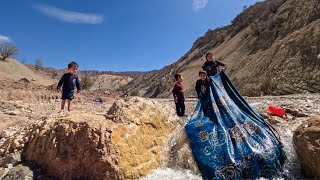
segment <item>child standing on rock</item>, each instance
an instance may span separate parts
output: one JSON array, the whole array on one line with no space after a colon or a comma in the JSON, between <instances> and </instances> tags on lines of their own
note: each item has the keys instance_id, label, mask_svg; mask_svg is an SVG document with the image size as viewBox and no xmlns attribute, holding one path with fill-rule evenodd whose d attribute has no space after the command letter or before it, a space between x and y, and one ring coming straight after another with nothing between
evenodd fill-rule
<instances>
[{"instance_id":1,"label":"child standing on rock","mask_svg":"<svg viewBox=\"0 0 320 180\"><path fill-rule=\"evenodd\" d=\"M185 106L184 102L185 100L183 88L182 84L183 78L181 74L175 74L175 78L176 82L174 86L172 91L174 98L174 103L175 101L177 115L181 117L185 115Z\"/></svg>"},{"instance_id":2,"label":"child standing on rock","mask_svg":"<svg viewBox=\"0 0 320 180\"><path fill-rule=\"evenodd\" d=\"M80 93L81 89L79 79L77 75L76 74L79 66L78 65L76 62L72 62L68 64L68 70L69 72L63 75L59 82L57 87L57 91L60 92L61 90L61 85L62 87L62 97L61 108L59 112L59 113L63 111L64 109L65 103L67 99L68 101L68 110L70 113L71 109L71 103L73 98L74 100L74 91L75 87L76 87L78 91L76 92Z\"/></svg>"}]
</instances>

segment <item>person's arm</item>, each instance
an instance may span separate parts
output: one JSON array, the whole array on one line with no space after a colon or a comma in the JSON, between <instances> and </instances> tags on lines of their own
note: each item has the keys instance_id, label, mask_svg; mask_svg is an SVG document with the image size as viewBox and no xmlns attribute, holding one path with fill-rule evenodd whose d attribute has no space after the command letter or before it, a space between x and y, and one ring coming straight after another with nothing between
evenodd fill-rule
<instances>
[{"instance_id":1,"label":"person's arm","mask_svg":"<svg viewBox=\"0 0 320 180\"><path fill-rule=\"evenodd\" d=\"M223 66L225 70L227 67L227 65L226 64L221 62L222 61L216 61L216 62L219 66Z\"/></svg>"},{"instance_id":2,"label":"person's arm","mask_svg":"<svg viewBox=\"0 0 320 180\"><path fill-rule=\"evenodd\" d=\"M178 100L177 94L178 94L176 85L175 85L172 91L172 93L174 97L174 102L177 102Z\"/></svg>"},{"instance_id":3,"label":"person's arm","mask_svg":"<svg viewBox=\"0 0 320 180\"><path fill-rule=\"evenodd\" d=\"M206 80L207 82L211 82L213 80L208 76L207 75Z\"/></svg>"},{"instance_id":4,"label":"person's arm","mask_svg":"<svg viewBox=\"0 0 320 180\"><path fill-rule=\"evenodd\" d=\"M59 81L57 87L57 88L58 93L61 89L61 85L62 86L65 80L65 75L63 75Z\"/></svg>"},{"instance_id":5,"label":"person's arm","mask_svg":"<svg viewBox=\"0 0 320 180\"><path fill-rule=\"evenodd\" d=\"M197 93L198 98L200 98L200 97L201 93L200 95L201 91L201 86L198 80L196 83L195 89Z\"/></svg>"},{"instance_id":6,"label":"person's arm","mask_svg":"<svg viewBox=\"0 0 320 180\"><path fill-rule=\"evenodd\" d=\"M78 76L76 78L76 85L78 92L78 94L81 90L80 82Z\"/></svg>"},{"instance_id":7,"label":"person's arm","mask_svg":"<svg viewBox=\"0 0 320 180\"><path fill-rule=\"evenodd\" d=\"M207 62L205 62L202 67L203 70L206 71L207 71Z\"/></svg>"}]
</instances>

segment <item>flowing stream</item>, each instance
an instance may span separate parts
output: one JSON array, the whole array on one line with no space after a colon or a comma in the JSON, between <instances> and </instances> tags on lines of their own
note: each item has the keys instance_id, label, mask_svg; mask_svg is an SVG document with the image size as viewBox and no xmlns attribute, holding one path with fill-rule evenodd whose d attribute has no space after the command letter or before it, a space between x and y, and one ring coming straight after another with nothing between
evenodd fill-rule
<instances>
[{"instance_id":1,"label":"flowing stream","mask_svg":"<svg viewBox=\"0 0 320 180\"><path fill-rule=\"evenodd\" d=\"M200 173L194 160L189 146L188 139L182 125L179 130L175 132L171 141L168 145L170 157L169 162L165 163L162 167L155 170L145 177L141 179L144 180L198 180L202 179ZM303 176L301 172L301 167L296 155L292 140L294 130L305 120L309 117L299 118L291 117L274 126L278 132L281 138L287 158L287 159L283 167L283 177L278 179L303 179ZM299 104L303 107L294 107L296 108L303 109L311 116L320 113L316 108L314 112L303 108L304 107L316 107L312 105L319 103L319 99L305 98L297 99L292 97L292 101L288 101L284 104L282 99L278 102L271 98L267 98L257 100L253 99L249 99L250 105L255 109L260 109L267 104L273 104L278 105L284 107L291 107L292 104ZM183 123L186 123L190 117L185 117L187 118L182 119ZM195 104L193 103L191 106Z\"/></svg>"}]
</instances>

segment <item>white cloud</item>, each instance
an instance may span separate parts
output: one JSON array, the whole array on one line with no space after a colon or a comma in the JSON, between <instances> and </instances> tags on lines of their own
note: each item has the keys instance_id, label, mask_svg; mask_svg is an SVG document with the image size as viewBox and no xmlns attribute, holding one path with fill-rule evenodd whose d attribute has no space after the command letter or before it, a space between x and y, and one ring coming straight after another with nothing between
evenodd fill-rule
<instances>
[{"instance_id":1,"label":"white cloud","mask_svg":"<svg viewBox=\"0 0 320 180\"><path fill-rule=\"evenodd\" d=\"M2 35L0 35L0 42L11 42L11 39L9 37Z\"/></svg>"},{"instance_id":2,"label":"white cloud","mask_svg":"<svg viewBox=\"0 0 320 180\"><path fill-rule=\"evenodd\" d=\"M34 7L34 8L40 12L50 17L55 18L61 21L69 23L74 23L93 24L100 24L104 21L104 17L102 15L96 14L83 13L72 11L70 11L62 9L47 5L39 4Z\"/></svg>"},{"instance_id":3,"label":"white cloud","mask_svg":"<svg viewBox=\"0 0 320 180\"><path fill-rule=\"evenodd\" d=\"M205 8L208 2L208 0L193 0L193 5L192 3L193 9L193 10L198 11L200 9Z\"/></svg>"}]
</instances>

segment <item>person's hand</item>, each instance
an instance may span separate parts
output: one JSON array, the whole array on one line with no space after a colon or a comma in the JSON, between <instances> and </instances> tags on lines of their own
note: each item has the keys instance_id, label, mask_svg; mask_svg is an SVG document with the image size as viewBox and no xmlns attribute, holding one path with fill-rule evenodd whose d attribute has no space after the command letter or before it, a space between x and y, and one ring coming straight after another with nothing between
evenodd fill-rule
<instances>
[{"instance_id":1,"label":"person's hand","mask_svg":"<svg viewBox=\"0 0 320 180\"><path fill-rule=\"evenodd\" d=\"M177 103L178 103L178 99L176 98L174 98L174 102Z\"/></svg>"},{"instance_id":2,"label":"person's hand","mask_svg":"<svg viewBox=\"0 0 320 180\"><path fill-rule=\"evenodd\" d=\"M62 90L59 88L57 88L56 91L59 92Z\"/></svg>"},{"instance_id":3,"label":"person's hand","mask_svg":"<svg viewBox=\"0 0 320 180\"><path fill-rule=\"evenodd\" d=\"M224 66L222 69L224 72L227 68L227 66Z\"/></svg>"}]
</instances>

